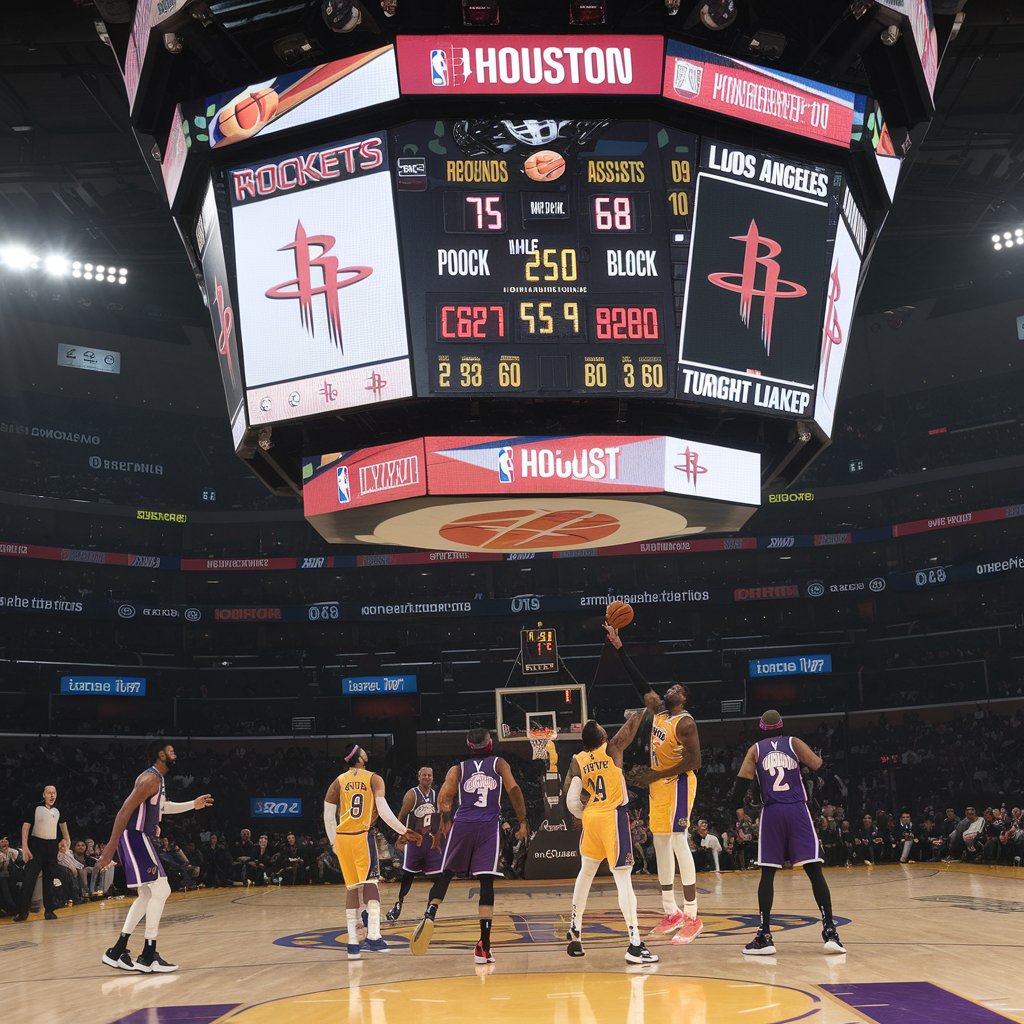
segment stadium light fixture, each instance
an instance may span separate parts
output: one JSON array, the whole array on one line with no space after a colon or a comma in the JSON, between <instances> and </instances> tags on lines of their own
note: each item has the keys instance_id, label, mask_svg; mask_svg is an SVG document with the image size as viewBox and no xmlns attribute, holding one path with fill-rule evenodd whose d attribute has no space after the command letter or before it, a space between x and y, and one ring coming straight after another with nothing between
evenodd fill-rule
<instances>
[{"instance_id":1,"label":"stadium light fixture","mask_svg":"<svg viewBox=\"0 0 1024 1024\"><path fill-rule=\"evenodd\" d=\"M698 11L701 23L707 28L713 31L720 31L726 29L735 22L738 15L738 9L736 0L703 0Z\"/></svg>"},{"instance_id":2,"label":"stadium light fixture","mask_svg":"<svg viewBox=\"0 0 1024 1024\"><path fill-rule=\"evenodd\" d=\"M7 269L18 271L25 271L31 269L35 269L38 265L39 260L37 256L24 246L16 244L9 244L0 249L0 260Z\"/></svg>"},{"instance_id":3,"label":"stadium light fixture","mask_svg":"<svg viewBox=\"0 0 1024 1024\"><path fill-rule=\"evenodd\" d=\"M127 284L128 268L104 264L95 264L77 259L73 260L62 252L37 252L19 243L10 242L0 245L0 269L23 273L27 271L41 271L51 278L62 278L69 277L80 280L94 280L114 284Z\"/></svg>"},{"instance_id":4,"label":"stadium light fixture","mask_svg":"<svg viewBox=\"0 0 1024 1024\"><path fill-rule=\"evenodd\" d=\"M1024 227L1018 227L1012 231L1008 230L998 233L994 233L991 237L993 248L997 252L1005 249L1020 248L1024 248Z\"/></svg>"},{"instance_id":5,"label":"stadium light fixture","mask_svg":"<svg viewBox=\"0 0 1024 1024\"><path fill-rule=\"evenodd\" d=\"M60 254L53 253L46 256L43 261L44 270L48 275L56 277L62 277L67 275L71 269L71 263L67 258Z\"/></svg>"}]
</instances>

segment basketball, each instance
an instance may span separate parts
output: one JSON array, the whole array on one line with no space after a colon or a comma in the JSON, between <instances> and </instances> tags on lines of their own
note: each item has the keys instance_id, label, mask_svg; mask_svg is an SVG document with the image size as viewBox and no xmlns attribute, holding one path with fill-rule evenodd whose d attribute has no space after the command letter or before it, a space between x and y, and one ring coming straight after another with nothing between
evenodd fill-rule
<instances>
[{"instance_id":1,"label":"basketball","mask_svg":"<svg viewBox=\"0 0 1024 1024\"><path fill-rule=\"evenodd\" d=\"M273 118L277 111L279 101L278 94L271 88L259 90L238 98L220 111L217 122L219 130L226 139L230 139L248 135L257 130Z\"/></svg>"},{"instance_id":2,"label":"basketball","mask_svg":"<svg viewBox=\"0 0 1024 1024\"><path fill-rule=\"evenodd\" d=\"M565 160L560 154L549 150L544 150L530 155L525 162L524 169L527 176L533 180L541 182L548 182L558 179L565 171Z\"/></svg>"},{"instance_id":3,"label":"basketball","mask_svg":"<svg viewBox=\"0 0 1024 1024\"><path fill-rule=\"evenodd\" d=\"M617 629L620 629L628 625L633 621L634 613L630 604L617 600L612 602L607 606L605 619L607 623Z\"/></svg>"}]
</instances>

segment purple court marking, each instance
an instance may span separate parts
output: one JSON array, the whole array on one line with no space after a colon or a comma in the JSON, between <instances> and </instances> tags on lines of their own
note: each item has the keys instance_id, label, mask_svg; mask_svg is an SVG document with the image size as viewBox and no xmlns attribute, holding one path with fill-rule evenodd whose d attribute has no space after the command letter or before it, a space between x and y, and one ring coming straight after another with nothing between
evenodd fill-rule
<instances>
[{"instance_id":1,"label":"purple court marking","mask_svg":"<svg viewBox=\"0 0 1024 1024\"><path fill-rule=\"evenodd\" d=\"M820 985L822 989L879 1024L947 1024L955 1020L957 1024L1004 1024L1011 1019L937 986L926 982L887 982L838 985L834 984Z\"/></svg>"},{"instance_id":2,"label":"purple court marking","mask_svg":"<svg viewBox=\"0 0 1024 1024\"><path fill-rule=\"evenodd\" d=\"M165 1006L138 1010L120 1018L112 1024L210 1024L241 1004L209 1004L190 1006Z\"/></svg>"}]
</instances>

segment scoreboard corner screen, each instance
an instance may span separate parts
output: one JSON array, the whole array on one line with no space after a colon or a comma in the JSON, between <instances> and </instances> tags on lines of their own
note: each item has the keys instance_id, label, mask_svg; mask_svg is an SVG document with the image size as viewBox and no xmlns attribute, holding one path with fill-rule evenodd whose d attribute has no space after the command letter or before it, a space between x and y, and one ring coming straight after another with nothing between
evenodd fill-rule
<instances>
[{"instance_id":1,"label":"scoreboard corner screen","mask_svg":"<svg viewBox=\"0 0 1024 1024\"><path fill-rule=\"evenodd\" d=\"M536 627L521 630L521 643L522 673L527 676L558 672L558 656L556 631L552 628Z\"/></svg>"}]
</instances>

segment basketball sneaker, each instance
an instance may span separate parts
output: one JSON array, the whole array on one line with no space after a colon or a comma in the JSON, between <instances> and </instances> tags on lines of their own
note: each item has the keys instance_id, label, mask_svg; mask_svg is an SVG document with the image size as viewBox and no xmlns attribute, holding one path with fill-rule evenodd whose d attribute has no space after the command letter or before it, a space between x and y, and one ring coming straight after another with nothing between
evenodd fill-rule
<instances>
[{"instance_id":1,"label":"basketball sneaker","mask_svg":"<svg viewBox=\"0 0 1024 1024\"><path fill-rule=\"evenodd\" d=\"M652 964L659 962L659 957L651 952L642 941L637 945L629 945L625 955L625 959L628 963L645 965Z\"/></svg>"},{"instance_id":2,"label":"basketball sneaker","mask_svg":"<svg viewBox=\"0 0 1024 1024\"><path fill-rule=\"evenodd\" d=\"M135 959L134 970L144 973L170 973L178 970L177 965L166 961L158 954L155 945L155 941L151 944L147 941L141 955Z\"/></svg>"},{"instance_id":3,"label":"basketball sneaker","mask_svg":"<svg viewBox=\"0 0 1024 1024\"><path fill-rule=\"evenodd\" d=\"M571 929L566 933L567 945L567 954L571 957L582 957L586 955L582 945L580 933Z\"/></svg>"},{"instance_id":4,"label":"basketball sneaker","mask_svg":"<svg viewBox=\"0 0 1024 1024\"><path fill-rule=\"evenodd\" d=\"M490 950L484 948L482 940L478 940L474 952L474 960L475 964L494 964L495 960Z\"/></svg>"},{"instance_id":5,"label":"basketball sneaker","mask_svg":"<svg viewBox=\"0 0 1024 1024\"><path fill-rule=\"evenodd\" d=\"M823 928L822 937L824 944L824 952L830 954L846 954L847 952L841 941L836 928Z\"/></svg>"},{"instance_id":6,"label":"basketball sneaker","mask_svg":"<svg viewBox=\"0 0 1024 1024\"><path fill-rule=\"evenodd\" d=\"M435 923L432 917L425 917L419 923L414 931L410 944L410 949L413 955L424 955L429 947Z\"/></svg>"},{"instance_id":7,"label":"basketball sneaker","mask_svg":"<svg viewBox=\"0 0 1024 1024\"><path fill-rule=\"evenodd\" d=\"M758 930L753 940L746 944L742 952L747 955L754 955L763 956L776 954L776 949L770 932L766 932Z\"/></svg>"},{"instance_id":8,"label":"basketball sneaker","mask_svg":"<svg viewBox=\"0 0 1024 1024\"><path fill-rule=\"evenodd\" d=\"M361 959L361 945L349 943L347 946L347 956L349 960L357 960Z\"/></svg>"},{"instance_id":9,"label":"basketball sneaker","mask_svg":"<svg viewBox=\"0 0 1024 1024\"><path fill-rule=\"evenodd\" d=\"M372 952L388 952L390 948L382 937L377 939L367 939L362 943L362 948Z\"/></svg>"},{"instance_id":10,"label":"basketball sneaker","mask_svg":"<svg viewBox=\"0 0 1024 1024\"><path fill-rule=\"evenodd\" d=\"M394 922L399 920L403 905L401 900L395 902L394 906L388 912L385 919L389 922Z\"/></svg>"},{"instance_id":11,"label":"basketball sneaker","mask_svg":"<svg viewBox=\"0 0 1024 1024\"><path fill-rule=\"evenodd\" d=\"M109 967L131 971L135 971L135 966L127 949L118 955L113 947L105 952L101 958L101 962Z\"/></svg>"},{"instance_id":12,"label":"basketball sneaker","mask_svg":"<svg viewBox=\"0 0 1024 1024\"><path fill-rule=\"evenodd\" d=\"M692 943L701 933L704 927L701 920L698 916L697 918L686 918L682 926L672 938L672 944L680 945Z\"/></svg>"},{"instance_id":13,"label":"basketball sneaker","mask_svg":"<svg viewBox=\"0 0 1024 1024\"><path fill-rule=\"evenodd\" d=\"M679 928L684 924L685 916L681 911L675 913L667 914L663 917L659 924L654 927L648 935L652 936L667 935Z\"/></svg>"}]
</instances>

